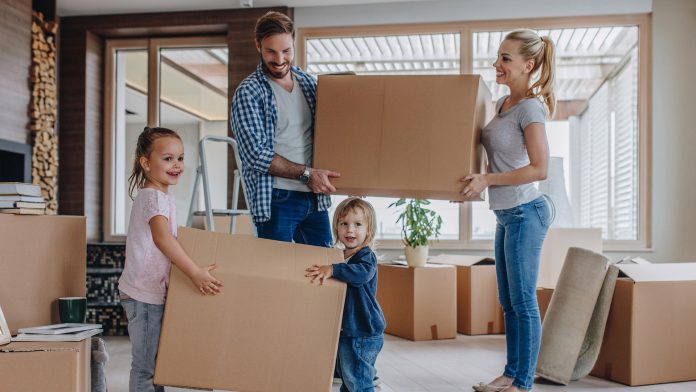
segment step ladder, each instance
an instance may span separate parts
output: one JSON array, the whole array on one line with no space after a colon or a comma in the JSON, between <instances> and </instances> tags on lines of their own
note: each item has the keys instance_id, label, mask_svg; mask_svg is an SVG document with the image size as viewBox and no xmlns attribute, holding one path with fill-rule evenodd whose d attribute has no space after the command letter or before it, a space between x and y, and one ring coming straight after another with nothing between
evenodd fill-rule
<instances>
[{"instance_id":1,"label":"step ladder","mask_svg":"<svg viewBox=\"0 0 696 392\"><path fill-rule=\"evenodd\" d=\"M198 146L199 152L199 165L196 171L187 222L187 227L191 227L192 225L198 199L198 187L202 178L205 211L204 209L207 230L214 231L214 225L213 216L230 216L230 222L229 233L234 234L236 230L236 218L241 215L250 215L250 211L237 209L238 205L240 188L244 194L245 200L249 200L241 178L241 161L239 155L237 142L231 137L209 135L203 137L199 142ZM205 148L206 142L217 142L226 143L232 147L233 153L237 168L234 172L233 182L232 205L232 209L213 209L211 204L210 185Z\"/></svg>"}]
</instances>

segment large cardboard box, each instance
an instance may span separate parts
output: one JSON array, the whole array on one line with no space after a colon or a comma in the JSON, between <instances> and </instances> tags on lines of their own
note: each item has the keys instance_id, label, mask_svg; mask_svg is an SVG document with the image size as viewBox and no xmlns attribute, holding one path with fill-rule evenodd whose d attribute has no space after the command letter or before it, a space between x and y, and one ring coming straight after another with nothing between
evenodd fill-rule
<instances>
[{"instance_id":1,"label":"large cardboard box","mask_svg":"<svg viewBox=\"0 0 696 392\"><path fill-rule=\"evenodd\" d=\"M4 346L0 346L0 391L25 392L48 391L55 392L89 392L91 388L91 374L90 370L91 356L90 338L79 342L14 342Z\"/></svg>"},{"instance_id":2,"label":"large cardboard box","mask_svg":"<svg viewBox=\"0 0 696 392\"><path fill-rule=\"evenodd\" d=\"M70 216L35 216L0 214L0 303L10 329L14 335L19 328L58 323L57 298L67 296L85 296L86 286L86 217Z\"/></svg>"},{"instance_id":3,"label":"large cardboard box","mask_svg":"<svg viewBox=\"0 0 696 392\"><path fill-rule=\"evenodd\" d=\"M548 232L543 244L541 252L540 268L537 287L555 289L567 252L570 247L578 247L593 251L602 254L603 244L601 229L597 228L551 228Z\"/></svg>"},{"instance_id":4,"label":"large cardboard box","mask_svg":"<svg viewBox=\"0 0 696 392\"><path fill-rule=\"evenodd\" d=\"M454 266L444 265L428 264L424 267L410 267L398 264L378 264L378 280L377 299L384 313L387 325L384 333L416 341L423 340L429 340L448 339L456 337L456 272Z\"/></svg>"},{"instance_id":5,"label":"large cardboard box","mask_svg":"<svg viewBox=\"0 0 696 392\"><path fill-rule=\"evenodd\" d=\"M480 131L493 112L491 95L480 75L376 76L321 75L318 80L316 121L315 128L313 165L318 168L334 170L341 173L341 178L331 179L339 194L367 196L407 197L450 200L462 200L460 178L472 172L479 173L485 165L484 150L479 143Z\"/></svg>"},{"instance_id":6,"label":"large cardboard box","mask_svg":"<svg viewBox=\"0 0 696 392\"><path fill-rule=\"evenodd\" d=\"M305 276L305 268L315 264L324 265L344 261L340 250L259 239L251 236L222 234L181 227L177 238L187 253L200 265L218 264L213 274L224 283L223 293L215 296L202 296L188 278L177 268L173 268L164 315L154 381L161 385L228 390L266 392L287 391L330 392L346 289L345 284L331 279L322 286L311 284Z\"/></svg>"},{"instance_id":7,"label":"large cardboard box","mask_svg":"<svg viewBox=\"0 0 696 392\"><path fill-rule=\"evenodd\" d=\"M591 374L632 386L639 385L696 380L696 335L693 330L696 323L696 263L678 263L674 264L617 264L623 274L617 281L599 357Z\"/></svg>"},{"instance_id":8,"label":"large cardboard box","mask_svg":"<svg viewBox=\"0 0 696 392\"><path fill-rule=\"evenodd\" d=\"M457 332L469 335L494 334L504 333L504 317L498 300L497 281L494 259L480 256L467 255L441 254L430 259L429 263L455 265L457 272Z\"/></svg>"}]
</instances>

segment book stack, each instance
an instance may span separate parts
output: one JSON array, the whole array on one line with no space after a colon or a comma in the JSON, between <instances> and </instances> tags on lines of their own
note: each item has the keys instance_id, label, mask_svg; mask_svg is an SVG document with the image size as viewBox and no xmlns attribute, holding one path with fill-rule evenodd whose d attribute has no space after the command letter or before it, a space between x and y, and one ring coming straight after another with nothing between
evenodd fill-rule
<instances>
[{"instance_id":1,"label":"book stack","mask_svg":"<svg viewBox=\"0 0 696 392\"><path fill-rule=\"evenodd\" d=\"M46 204L41 192L40 186L35 184L23 183L0 183L0 213L18 214L27 215L41 215L45 214Z\"/></svg>"},{"instance_id":2,"label":"book stack","mask_svg":"<svg viewBox=\"0 0 696 392\"><path fill-rule=\"evenodd\" d=\"M80 341L92 336L96 335L102 332L102 326L98 324L66 323L61 324L57 324L18 329L18 335L11 340L14 341Z\"/></svg>"}]
</instances>

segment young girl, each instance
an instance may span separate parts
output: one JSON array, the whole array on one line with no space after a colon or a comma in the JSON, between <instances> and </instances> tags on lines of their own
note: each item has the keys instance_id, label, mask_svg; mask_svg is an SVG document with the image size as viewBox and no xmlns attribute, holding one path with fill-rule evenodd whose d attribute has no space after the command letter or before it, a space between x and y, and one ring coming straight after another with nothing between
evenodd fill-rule
<instances>
[{"instance_id":1,"label":"young girl","mask_svg":"<svg viewBox=\"0 0 696 392\"><path fill-rule=\"evenodd\" d=\"M554 71L554 50L552 41L547 37L540 37L532 30L517 30L508 34L500 46L497 60L493 65L496 71L496 82L508 86L511 93L498 101L495 116L482 131L481 139L490 160L490 174L471 174L461 179L469 182L462 191L463 196L474 197L489 187L490 206L496 216L495 254L499 296L505 319L507 351L507 362L503 374L488 384L481 383L473 387L476 391L497 392L531 391L540 346L541 324L535 291L540 259L540 251L550 223L550 208L545 198L532 183L546 178L549 152L545 129L545 118L553 115L555 104L553 89ZM530 78L538 72L540 79L530 86Z\"/></svg>"},{"instance_id":2,"label":"young girl","mask_svg":"<svg viewBox=\"0 0 696 392\"><path fill-rule=\"evenodd\" d=\"M315 265L305 270L313 283L317 278L322 285L327 278L333 278L347 283L347 289L337 357L337 364L342 381L341 392L365 392L374 391L373 381L376 374L375 361L383 345L383 333L386 323L381 309L376 299L377 281L377 263L376 256L370 248L374 243L376 226L376 215L372 206L363 199L352 197L343 201L337 206L333 220L333 234L336 239L336 244L341 243L344 249L344 258L348 262L321 266Z\"/></svg>"},{"instance_id":3,"label":"young girl","mask_svg":"<svg viewBox=\"0 0 696 392\"><path fill-rule=\"evenodd\" d=\"M129 195L135 189L139 190L132 206L127 237L125 268L119 280L121 303L127 315L129 334L132 346L132 360L129 387L129 392L152 391L164 391L164 388L153 384L154 369L164 305L172 262L186 273L202 294L219 294L222 283L209 274L216 266L198 267L188 256L176 240L177 226L176 221L175 200L168 192L169 186L177 183L184 169L184 154L182 141L174 131L164 128L145 128L138 138L133 170L129 180Z\"/></svg>"}]
</instances>

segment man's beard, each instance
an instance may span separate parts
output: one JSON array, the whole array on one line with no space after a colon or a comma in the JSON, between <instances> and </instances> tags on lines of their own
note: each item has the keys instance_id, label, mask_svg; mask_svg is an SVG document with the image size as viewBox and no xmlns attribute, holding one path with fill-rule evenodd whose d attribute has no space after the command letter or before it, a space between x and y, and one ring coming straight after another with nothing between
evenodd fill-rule
<instances>
[{"instance_id":1,"label":"man's beard","mask_svg":"<svg viewBox=\"0 0 696 392\"><path fill-rule=\"evenodd\" d=\"M284 72L280 72L272 71L264 60L262 56L260 56L261 61L263 69L266 73L273 77L273 78L280 79L284 78L290 71L291 69L289 65ZM273 63L270 64L274 65L278 65L279 64Z\"/></svg>"}]
</instances>

